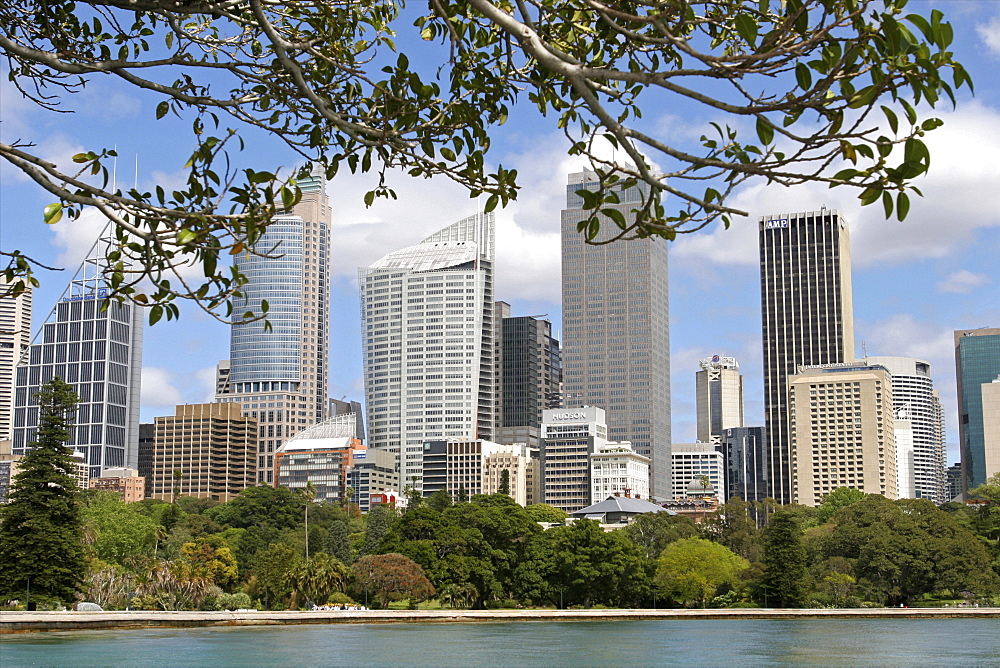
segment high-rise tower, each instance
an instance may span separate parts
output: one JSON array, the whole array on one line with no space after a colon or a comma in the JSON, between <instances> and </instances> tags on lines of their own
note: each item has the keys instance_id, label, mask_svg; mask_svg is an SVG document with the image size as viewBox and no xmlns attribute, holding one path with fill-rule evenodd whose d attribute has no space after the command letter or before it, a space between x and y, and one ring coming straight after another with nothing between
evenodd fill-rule
<instances>
[{"instance_id":1,"label":"high-rise tower","mask_svg":"<svg viewBox=\"0 0 1000 668\"><path fill-rule=\"evenodd\" d=\"M567 208L561 212L564 407L595 406L605 409L610 441L631 441L636 452L651 459L651 496L666 499L670 495L671 437L667 243L664 239L623 240L607 244L587 244L577 225L591 215L577 191L598 189L597 175L592 171L570 174L567 187ZM623 204L615 205L629 221L635 218L630 209L638 205L643 184L618 192ZM608 238L618 226L607 218L597 241Z\"/></svg>"},{"instance_id":2,"label":"high-rise tower","mask_svg":"<svg viewBox=\"0 0 1000 668\"><path fill-rule=\"evenodd\" d=\"M736 358L715 356L700 360L701 371L696 372L697 439L702 442L720 446L724 430L744 426L744 403L743 380Z\"/></svg>"},{"instance_id":3,"label":"high-rise tower","mask_svg":"<svg viewBox=\"0 0 1000 668\"><path fill-rule=\"evenodd\" d=\"M548 320L532 316L504 317L500 328L501 338L497 345L502 350L501 359L502 379L500 400L502 417L498 424L501 429L527 426L540 429L543 410L558 408L560 403L561 361L559 342L552 337L551 324Z\"/></svg>"},{"instance_id":4,"label":"high-rise tower","mask_svg":"<svg viewBox=\"0 0 1000 668\"><path fill-rule=\"evenodd\" d=\"M315 175L297 182L303 196L292 211L276 216L251 251L243 252L237 258L237 265L249 281L242 289L245 298L236 310L262 313L261 303L266 301L269 308L264 318L235 323L231 329L229 371L226 384L221 382L217 401L238 403L246 415L257 420L259 432L257 470L259 482L273 483L273 453L288 438L325 418L328 408L328 363L330 283L329 268L329 230L330 208L322 176Z\"/></svg>"},{"instance_id":5,"label":"high-rise tower","mask_svg":"<svg viewBox=\"0 0 1000 668\"><path fill-rule=\"evenodd\" d=\"M107 250L113 242L106 230L95 244L21 360L16 370L13 452L20 455L35 440L39 419L35 393L56 375L73 387L79 398L68 446L84 455L91 477L101 477L107 468L137 467L143 327L143 312L132 304L109 301L103 310L103 303L109 292L104 279Z\"/></svg>"},{"instance_id":6,"label":"high-rise tower","mask_svg":"<svg viewBox=\"0 0 1000 668\"><path fill-rule=\"evenodd\" d=\"M957 377L961 455L964 492L982 484L992 475L1000 472L1000 327L954 331Z\"/></svg>"},{"instance_id":7,"label":"high-rise tower","mask_svg":"<svg viewBox=\"0 0 1000 668\"><path fill-rule=\"evenodd\" d=\"M788 400L788 376L795 373L799 366L849 362L854 360L853 312L849 234L846 222L836 210L824 209L812 212L763 216L759 222L759 235L764 375L764 395L770 495L781 503L791 503L790 482L790 446Z\"/></svg>"},{"instance_id":8,"label":"high-rise tower","mask_svg":"<svg viewBox=\"0 0 1000 668\"><path fill-rule=\"evenodd\" d=\"M942 407L937 393L934 389L929 362L913 358L892 356L868 356L864 361L870 364L884 366L891 375L894 411L909 421L913 432L913 484L914 498L926 498L937 504L948 502L945 459L946 450ZM901 475L906 473L900 464Z\"/></svg>"},{"instance_id":9,"label":"high-rise tower","mask_svg":"<svg viewBox=\"0 0 1000 668\"><path fill-rule=\"evenodd\" d=\"M10 286L0 276L0 441L10 440L12 436L15 378L15 368L30 343L32 308L32 290L30 286L17 296L9 296L4 293Z\"/></svg>"},{"instance_id":10,"label":"high-rise tower","mask_svg":"<svg viewBox=\"0 0 1000 668\"><path fill-rule=\"evenodd\" d=\"M421 490L424 442L456 438L492 440L495 419L495 373L493 275L494 245L494 215L476 214L440 230L413 246L388 254L369 267L359 269L363 328L365 386L370 448L390 450L400 456L400 483Z\"/></svg>"}]
</instances>

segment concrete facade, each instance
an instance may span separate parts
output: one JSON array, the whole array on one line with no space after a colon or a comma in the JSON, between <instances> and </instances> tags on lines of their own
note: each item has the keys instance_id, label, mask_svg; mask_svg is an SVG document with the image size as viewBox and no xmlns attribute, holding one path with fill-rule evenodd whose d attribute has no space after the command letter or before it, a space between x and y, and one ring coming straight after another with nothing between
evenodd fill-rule
<instances>
[{"instance_id":1,"label":"concrete facade","mask_svg":"<svg viewBox=\"0 0 1000 668\"><path fill-rule=\"evenodd\" d=\"M744 397L743 380L737 360L732 357L722 357L717 355L700 361L701 370L696 373L697 440L719 446L722 442L722 434L725 429L744 427Z\"/></svg>"},{"instance_id":2,"label":"concrete facade","mask_svg":"<svg viewBox=\"0 0 1000 668\"><path fill-rule=\"evenodd\" d=\"M621 496L647 500L649 496L649 475L650 459L635 452L630 442L609 441L597 447L590 457L591 489L591 499L595 502L613 496Z\"/></svg>"},{"instance_id":3,"label":"concrete facade","mask_svg":"<svg viewBox=\"0 0 1000 668\"><path fill-rule=\"evenodd\" d=\"M543 484L542 501L571 513L591 504L590 455L607 442L608 428L605 421L605 412L602 408L589 406L575 409L555 409L543 411L542 442L540 457Z\"/></svg>"}]
</instances>

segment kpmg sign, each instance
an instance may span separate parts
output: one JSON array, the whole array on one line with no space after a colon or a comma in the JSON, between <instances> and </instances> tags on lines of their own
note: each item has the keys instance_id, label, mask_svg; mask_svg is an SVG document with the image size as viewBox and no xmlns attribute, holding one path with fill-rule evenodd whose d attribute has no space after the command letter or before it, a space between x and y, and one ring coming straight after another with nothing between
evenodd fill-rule
<instances>
[{"instance_id":1,"label":"kpmg sign","mask_svg":"<svg viewBox=\"0 0 1000 668\"><path fill-rule=\"evenodd\" d=\"M782 218L780 219L773 219L765 221L764 225L764 229L785 229L789 228L790 219L786 218Z\"/></svg>"}]
</instances>

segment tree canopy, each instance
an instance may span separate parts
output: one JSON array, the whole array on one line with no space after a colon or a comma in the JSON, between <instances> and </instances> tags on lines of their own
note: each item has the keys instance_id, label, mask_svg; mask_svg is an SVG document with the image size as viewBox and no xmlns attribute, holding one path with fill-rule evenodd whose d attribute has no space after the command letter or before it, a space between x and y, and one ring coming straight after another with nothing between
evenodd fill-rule
<instances>
[{"instance_id":1,"label":"tree canopy","mask_svg":"<svg viewBox=\"0 0 1000 668\"><path fill-rule=\"evenodd\" d=\"M729 203L729 195L749 178L790 185L811 181L856 187L862 204L881 202L887 214L907 215L912 181L925 172L931 159L922 138L941 121L917 113L972 83L949 49L953 31L937 9L928 16L906 13L906 0L691 0L611 6L580 0L432 0L422 12L388 0L292 0L284 3L169 0L13 0L0 5L0 42L12 82L40 111L71 112L73 96L104 76L156 98L155 120L174 115L191 123L190 154L181 186L150 191L115 186L108 167L115 150L97 145L74 156L71 167L42 159L31 137L0 144L0 157L52 195L44 222L76 218L87 207L97 208L116 228L107 278L116 295L151 305L150 318L177 316L176 298L188 298L229 317L246 278L224 259L252 248L275 213L293 206L301 195L294 182L312 170L329 180L345 169L378 174L378 184L362 196L368 205L377 197L393 197L391 172L451 178L485 200L488 211L517 197L516 170L489 162L492 137L519 102L531 106L569 139L569 152L587 157L599 177L597 192L580 191L591 216L578 227L590 242L656 236L668 238L743 214ZM705 124L695 149L671 142L642 120L644 110L676 107ZM249 165L238 155L245 140L260 131L277 139L307 167L289 172L274 164ZM15 291L33 282L34 261L16 249L3 249ZM203 268L202 277L176 273L186 264ZM600 144L614 146L622 160L608 160Z\"/></svg>"}]
</instances>

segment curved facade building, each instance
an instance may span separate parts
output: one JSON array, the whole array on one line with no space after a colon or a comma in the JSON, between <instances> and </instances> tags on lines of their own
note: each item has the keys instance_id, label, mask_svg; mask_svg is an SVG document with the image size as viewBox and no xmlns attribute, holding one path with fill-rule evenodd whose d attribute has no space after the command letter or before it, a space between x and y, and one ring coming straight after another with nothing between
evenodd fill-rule
<instances>
[{"instance_id":1,"label":"curved facade building","mask_svg":"<svg viewBox=\"0 0 1000 668\"><path fill-rule=\"evenodd\" d=\"M893 356L871 356L866 358L867 363L884 366L891 375L894 412L899 420L909 421L912 431L913 461L913 498L927 498L937 504L948 502L945 460L946 453L943 410L937 391L934 389L929 362L913 358Z\"/></svg>"},{"instance_id":2,"label":"curved facade building","mask_svg":"<svg viewBox=\"0 0 1000 668\"><path fill-rule=\"evenodd\" d=\"M244 297L236 309L262 313L262 303L268 303L266 319L240 321L232 326L228 377L219 386L217 401L239 403L245 415L257 420L258 436L257 470L259 482L273 483L274 452L286 440L308 426L321 421L328 413L328 361L330 282L329 271L329 226L330 210L323 177L316 175L298 182L303 197L292 211L277 216L254 246L253 252L244 252L237 257L237 265L249 281L242 289Z\"/></svg>"},{"instance_id":3,"label":"curved facade building","mask_svg":"<svg viewBox=\"0 0 1000 668\"><path fill-rule=\"evenodd\" d=\"M422 467L424 442L454 438L492 440L495 417L493 314L494 215L479 213L440 230L418 244L386 255L368 268L359 269L363 334L366 405L370 448L390 450L399 456L400 484L422 489Z\"/></svg>"}]
</instances>

